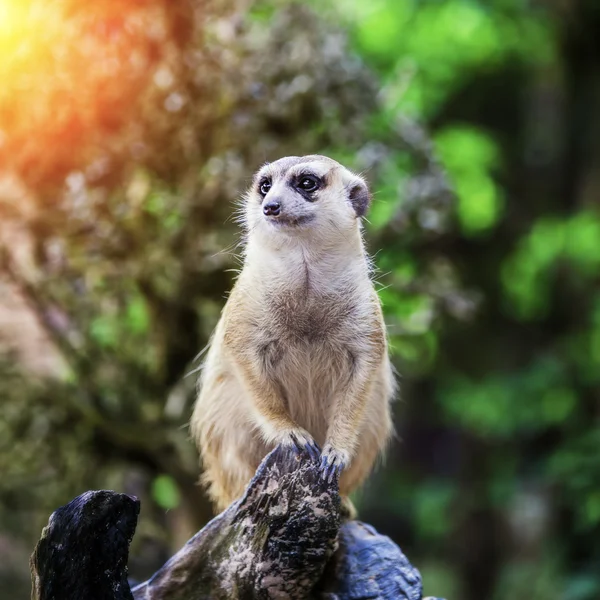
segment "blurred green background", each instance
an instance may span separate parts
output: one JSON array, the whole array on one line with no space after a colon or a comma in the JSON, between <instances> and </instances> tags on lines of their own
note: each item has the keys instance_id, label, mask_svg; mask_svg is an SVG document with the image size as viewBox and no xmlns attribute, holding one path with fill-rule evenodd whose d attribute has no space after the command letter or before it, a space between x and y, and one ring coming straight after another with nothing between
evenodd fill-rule
<instances>
[{"instance_id":1,"label":"blurred green background","mask_svg":"<svg viewBox=\"0 0 600 600\"><path fill-rule=\"evenodd\" d=\"M383 466L356 499L362 518L396 540L423 575L426 593L454 600L592 600L600 598L600 5L594 0L326 0L294 4L276 0L94 0L0 0L0 598L29 598L28 557L51 511L87 489L110 488L140 496L142 512L130 563L132 577L145 579L212 515L199 486L197 457L186 428L193 400L198 353L206 343L234 277L239 232L230 215L258 165L288 154L324 153L365 174L376 195L365 233L378 267L377 279L403 393L395 407L398 436Z\"/></svg>"}]
</instances>

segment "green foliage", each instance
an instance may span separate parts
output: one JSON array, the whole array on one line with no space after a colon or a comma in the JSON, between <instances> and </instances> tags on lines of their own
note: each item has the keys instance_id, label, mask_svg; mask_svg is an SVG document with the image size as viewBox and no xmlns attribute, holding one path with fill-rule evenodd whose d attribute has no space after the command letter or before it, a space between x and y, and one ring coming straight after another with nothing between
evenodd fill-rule
<instances>
[{"instance_id":1,"label":"green foliage","mask_svg":"<svg viewBox=\"0 0 600 600\"><path fill-rule=\"evenodd\" d=\"M577 397L575 391L569 387L563 367L553 359L539 360L521 372L509 375L492 375L480 381L474 381L460 375L448 378L447 384L439 391L439 400L447 414L449 420L469 429L473 434L486 438L497 437L507 439L517 434L531 435L552 425L564 423L573 413L577 405Z\"/></svg>"},{"instance_id":2,"label":"green foliage","mask_svg":"<svg viewBox=\"0 0 600 600\"><path fill-rule=\"evenodd\" d=\"M518 243L515 251L506 259L502 268L502 282L508 308L522 320L540 319L547 315L549 308L551 286L556 279L558 271L561 267L570 269L580 282L594 278L600 268L600 214L590 211L584 211L565 219L543 217L534 223L530 232Z\"/></svg>"},{"instance_id":3,"label":"green foliage","mask_svg":"<svg viewBox=\"0 0 600 600\"><path fill-rule=\"evenodd\" d=\"M112 304L108 305L104 313L94 318L90 324L90 335L101 347L113 350L130 340L136 345L140 343L148 333L150 324L150 317L146 303L142 295L138 292L131 294L130 298L124 299L123 306Z\"/></svg>"},{"instance_id":4,"label":"green foliage","mask_svg":"<svg viewBox=\"0 0 600 600\"><path fill-rule=\"evenodd\" d=\"M178 507L181 501L180 494L176 483L172 477L163 474L155 478L152 484L152 494L157 504L161 507L166 510L174 509Z\"/></svg>"},{"instance_id":5,"label":"green foliage","mask_svg":"<svg viewBox=\"0 0 600 600\"><path fill-rule=\"evenodd\" d=\"M548 474L556 483L562 491L563 500L574 507L579 528L594 531L600 524L600 457L598 451L600 440L600 431L596 428L587 432L582 436L570 440L555 452L548 464Z\"/></svg>"},{"instance_id":6,"label":"green foliage","mask_svg":"<svg viewBox=\"0 0 600 600\"><path fill-rule=\"evenodd\" d=\"M467 0L452 0L441 2L422 0L378 0L367 3L358 3L351 0L336 0L345 15L351 15L349 19L360 52L380 70L388 76L388 108L421 117L430 118L438 111L447 97L465 83L473 72L489 71L511 60L546 64L556 55L550 26L543 13L529 11L517 3L507 5L499 1L487 3Z\"/></svg>"},{"instance_id":7,"label":"green foliage","mask_svg":"<svg viewBox=\"0 0 600 600\"><path fill-rule=\"evenodd\" d=\"M435 141L440 158L447 169L456 191L458 201L457 214L462 230L467 236L486 231L495 225L500 218L504 203L501 191L493 179L493 170L498 168L499 150L492 139L479 130L473 128L453 126L437 133Z\"/></svg>"}]
</instances>

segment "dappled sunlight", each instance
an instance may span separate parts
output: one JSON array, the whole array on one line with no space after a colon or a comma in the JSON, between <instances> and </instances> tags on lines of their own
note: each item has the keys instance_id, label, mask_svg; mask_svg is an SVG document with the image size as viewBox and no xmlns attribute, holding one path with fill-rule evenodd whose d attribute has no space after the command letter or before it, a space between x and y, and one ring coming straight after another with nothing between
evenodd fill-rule
<instances>
[{"instance_id":1,"label":"dappled sunlight","mask_svg":"<svg viewBox=\"0 0 600 600\"><path fill-rule=\"evenodd\" d=\"M116 132L127 122L131 109L148 81L156 54L152 48L165 37L165 18L160 8L139 6L129 11L122 11L118 2L103 2L86 9L81 3L66 0L50 3L39 0L0 0L0 16L0 127L3 143L0 147L0 157L5 164L18 170L25 170L28 176L48 179L55 175L64 176L73 155L78 155L80 164L88 163L97 156L102 137Z\"/></svg>"}]
</instances>

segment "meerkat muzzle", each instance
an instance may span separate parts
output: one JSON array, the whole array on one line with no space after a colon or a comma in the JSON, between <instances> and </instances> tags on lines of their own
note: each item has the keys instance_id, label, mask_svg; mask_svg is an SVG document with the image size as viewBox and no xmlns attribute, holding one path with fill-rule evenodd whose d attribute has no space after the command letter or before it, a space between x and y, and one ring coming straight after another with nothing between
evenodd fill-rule
<instances>
[{"instance_id":1,"label":"meerkat muzzle","mask_svg":"<svg viewBox=\"0 0 600 600\"><path fill-rule=\"evenodd\" d=\"M281 204L277 201L272 200L266 203L263 207L263 211L264 215L269 216L278 216L281 211Z\"/></svg>"}]
</instances>

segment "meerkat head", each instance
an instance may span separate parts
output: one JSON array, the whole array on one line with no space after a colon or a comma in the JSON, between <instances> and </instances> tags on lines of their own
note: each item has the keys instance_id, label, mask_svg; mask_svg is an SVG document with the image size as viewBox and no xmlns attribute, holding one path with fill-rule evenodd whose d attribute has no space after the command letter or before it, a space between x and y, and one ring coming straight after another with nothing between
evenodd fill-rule
<instances>
[{"instance_id":1,"label":"meerkat head","mask_svg":"<svg viewBox=\"0 0 600 600\"><path fill-rule=\"evenodd\" d=\"M310 155L302 157L286 157L265 165L255 175L251 189L246 196L245 219L248 230L252 235L259 233L265 236L303 236L308 232L310 236L329 236L359 228L358 222L366 213L370 203L370 193L364 180L335 161L324 156Z\"/></svg>"}]
</instances>

